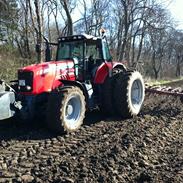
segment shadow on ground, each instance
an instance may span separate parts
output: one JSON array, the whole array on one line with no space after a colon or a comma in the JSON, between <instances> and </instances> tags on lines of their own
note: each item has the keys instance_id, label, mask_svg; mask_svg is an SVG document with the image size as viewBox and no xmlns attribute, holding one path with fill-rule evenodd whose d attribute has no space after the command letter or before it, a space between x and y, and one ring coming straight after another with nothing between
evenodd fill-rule
<instances>
[{"instance_id":1,"label":"shadow on ground","mask_svg":"<svg viewBox=\"0 0 183 183\"><path fill-rule=\"evenodd\" d=\"M62 134L55 133L46 128L45 122L44 120L40 121L36 121L25 123L27 122L21 123L20 121L13 119L10 119L6 120L0 121L0 141L4 140L5 141L16 139L17 140L38 140L52 138L59 136L57 135L62 135L62 136L66 135L64 133ZM106 123L109 121L117 121L121 119L114 117L107 117L99 111L93 111L87 113L84 121L84 125L90 126L97 123L101 121L106 121Z\"/></svg>"}]
</instances>

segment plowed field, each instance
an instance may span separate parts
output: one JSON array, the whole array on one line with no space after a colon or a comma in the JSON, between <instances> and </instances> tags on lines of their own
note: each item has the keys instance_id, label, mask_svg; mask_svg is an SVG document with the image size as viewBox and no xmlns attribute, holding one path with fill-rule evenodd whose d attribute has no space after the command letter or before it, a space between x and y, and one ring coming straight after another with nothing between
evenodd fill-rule
<instances>
[{"instance_id":1,"label":"plowed field","mask_svg":"<svg viewBox=\"0 0 183 183\"><path fill-rule=\"evenodd\" d=\"M75 133L64 135L60 135L51 133L43 127L43 122L40 122L41 125L19 124L12 121L4 121L0 123L0 182L65 182L70 183L74 182L83 183L104 182L108 183L113 182L156 182L183 183L183 105L178 98L153 95L147 95L145 101L144 106L139 116L132 119L125 120L114 118L108 118L102 115L98 112L89 113L85 119L85 123L80 130Z\"/></svg>"}]
</instances>

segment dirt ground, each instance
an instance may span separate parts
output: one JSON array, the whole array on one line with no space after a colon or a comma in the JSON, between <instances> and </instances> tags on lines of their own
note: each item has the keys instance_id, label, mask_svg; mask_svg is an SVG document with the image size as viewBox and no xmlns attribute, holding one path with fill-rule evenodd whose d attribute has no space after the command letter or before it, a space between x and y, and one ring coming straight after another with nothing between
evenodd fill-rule
<instances>
[{"instance_id":1,"label":"dirt ground","mask_svg":"<svg viewBox=\"0 0 183 183\"><path fill-rule=\"evenodd\" d=\"M93 183L97 182L116 183L136 182L140 183L147 182L183 183L183 105L178 98L153 95L147 94L143 108L139 116L132 119L123 120L110 117L103 116L98 112L89 113L86 118L85 123L80 130L73 134L59 135L51 133L40 125L24 125L16 123L13 121L5 121L0 123L0 182L64 182L71 183L78 182Z\"/></svg>"}]
</instances>

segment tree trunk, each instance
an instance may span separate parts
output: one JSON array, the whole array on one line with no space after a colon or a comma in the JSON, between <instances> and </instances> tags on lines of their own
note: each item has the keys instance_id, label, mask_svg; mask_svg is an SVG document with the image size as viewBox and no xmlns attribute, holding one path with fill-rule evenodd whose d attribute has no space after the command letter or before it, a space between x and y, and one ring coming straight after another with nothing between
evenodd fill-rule
<instances>
[{"instance_id":1,"label":"tree trunk","mask_svg":"<svg viewBox=\"0 0 183 183\"><path fill-rule=\"evenodd\" d=\"M39 0L35 0L34 2L36 14L37 22L38 29L37 40L37 44L39 44L42 49L42 28L41 17L40 8L39 4L40 6L40 2ZM37 55L37 59L38 63L42 62L42 55L40 51Z\"/></svg>"},{"instance_id":2,"label":"tree trunk","mask_svg":"<svg viewBox=\"0 0 183 183\"><path fill-rule=\"evenodd\" d=\"M73 35L73 23L72 19L68 6L68 1L66 0L61 0L63 7L66 13L67 19L67 26L68 28L67 35Z\"/></svg>"},{"instance_id":3,"label":"tree trunk","mask_svg":"<svg viewBox=\"0 0 183 183\"><path fill-rule=\"evenodd\" d=\"M141 55L143 44L144 37L145 33L143 31L142 33L139 45L138 53L137 58L137 63L139 60Z\"/></svg>"},{"instance_id":4,"label":"tree trunk","mask_svg":"<svg viewBox=\"0 0 183 183\"><path fill-rule=\"evenodd\" d=\"M177 58L176 71L176 77L180 77L181 72L180 67L180 57Z\"/></svg>"}]
</instances>

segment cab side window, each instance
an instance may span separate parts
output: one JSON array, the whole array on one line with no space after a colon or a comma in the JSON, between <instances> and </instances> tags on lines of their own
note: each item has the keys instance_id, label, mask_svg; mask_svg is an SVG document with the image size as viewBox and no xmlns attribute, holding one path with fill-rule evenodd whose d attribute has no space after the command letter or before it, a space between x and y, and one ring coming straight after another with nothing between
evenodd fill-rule
<instances>
[{"instance_id":1,"label":"cab side window","mask_svg":"<svg viewBox=\"0 0 183 183\"><path fill-rule=\"evenodd\" d=\"M86 50L86 56L89 57L91 56L94 60L99 59L101 59L101 55L98 49L95 44L88 44Z\"/></svg>"}]
</instances>

